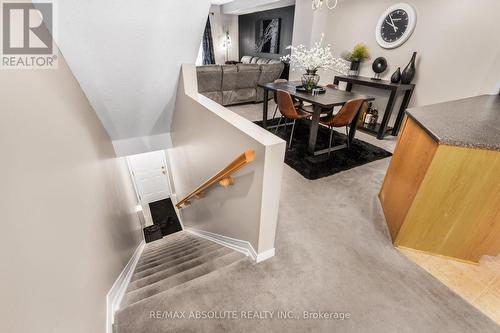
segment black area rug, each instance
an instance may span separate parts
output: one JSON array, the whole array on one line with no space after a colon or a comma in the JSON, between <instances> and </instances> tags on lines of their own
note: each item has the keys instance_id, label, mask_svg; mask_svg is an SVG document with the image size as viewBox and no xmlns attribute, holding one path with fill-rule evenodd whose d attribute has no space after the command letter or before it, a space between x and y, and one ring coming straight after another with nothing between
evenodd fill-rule
<instances>
[{"instance_id":1,"label":"black area rug","mask_svg":"<svg viewBox=\"0 0 500 333\"><path fill-rule=\"evenodd\" d=\"M287 141L287 149L285 155L285 163L294 169L307 179L313 180L328 176L374 161L392 156L390 152L378 147L358 139L354 139L349 149L343 149L326 154L313 157L307 154L307 148L310 128L309 121L297 121L292 146L288 150L288 142L292 128L292 126L280 127L276 135ZM329 136L329 130L321 125L318 131L316 150L328 148ZM346 135L333 131L333 146L346 143ZM268 126L277 125L278 119L268 120ZM262 121L256 121L255 123L262 127ZM268 130L274 134L275 128Z\"/></svg>"}]
</instances>

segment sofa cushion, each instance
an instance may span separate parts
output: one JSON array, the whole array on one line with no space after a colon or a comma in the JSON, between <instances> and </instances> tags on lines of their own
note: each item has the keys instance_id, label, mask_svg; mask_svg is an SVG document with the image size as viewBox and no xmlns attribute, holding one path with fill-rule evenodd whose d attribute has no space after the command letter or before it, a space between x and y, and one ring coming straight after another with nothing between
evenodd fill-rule
<instances>
[{"instance_id":1,"label":"sofa cushion","mask_svg":"<svg viewBox=\"0 0 500 333\"><path fill-rule=\"evenodd\" d=\"M260 83L265 83L272 82L278 78L284 66L281 61L274 59L276 63L262 64L248 64L226 65L220 66L216 65L198 66L197 72L199 87L199 92L220 104L225 105L262 101L263 97L263 89L256 86ZM249 56L247 58L243 57L243 61L249 58L254 59ZM260 60L257 56L255 61Z\"/></svg>"},{"instance_id":2,"label":"sofa cushion","mask_svg":"<svg viewBox=\"0 0 500 333\"><path fill-rule=\"evenodd\" d=\"M226 66L222 66L222 70L223 74L222 79L222 85L221 89L222 91L229 90L234 87L236 86L238 78L238 66L236 65L224 65Z\"/></svg>"},{"instance_id":3,"label":"sofa cushion","mask_svg":"<svg viewBox=\"0 0 500 333\"><path fill-rule=\"evenodd\" d=\"M261 74L258 81L258 84L263 84L273 82L278 78L279 78L284 68L284 64L281 62L277 63L263 64L261 65ZM256 91L256 101L259 102L264 99L264 92L263 88L257 86Z\"/></svg>"},{"instance_id":4,"label":"sofa cushion","mask_svg":"<svg viewBox=\"0 0 500 333\"><path fill-rule=\"evenodd\" d=\"M240 61L242 62L240 63L250 63L250 62L252 58L252 56L243 56Z\"/></svg>"},{"instance_id":5,"label":"sofa cushion","mask_svg":"<svg viewBox=\"0 0 500 333\"><path fill-rule=\"evenodd\" d=\"M261 67L261 74L258 80L258 84L262 84L272 82L278 78L279 78L284 67L283 63L279 62L281 63L264 64L260 65Z\"/></svg>"},{"instance_id":6,"label":"sofa cushion","mask_svg":"<svg viewBox=\"0 0 500 333\"><path fill-rule=\"evenodd\" d=\"M257 62L260 58L258 57L253 57L250 61L251 64L256 64Z\"/></svg>"},{"instance_id":7,"label":"sofa cushion","mask_svg":"<svg viewBox=\"0 0 500 333\"><path fill-rule=\"evenodd\" d=\"M281 63L283 62L279 59L270 59L268 63L271 64Z\"/></svg>"},{"instance_id":8,"label":"sofa cushion","mask_svg":"<svg viewBox=\"0 0 500 333\"><path fill-rule=\"evenodd\" d=\"M222 88L222 70L221 66L217 65L208 65L204 66L199 66L196 68L197 72L198 90L200 93L207 92L220 91Z\"/></svg>"},{"instance_id":9,"label":"sofa cushion","mask_svg":"<svg viewBox=\"0 0 500 333\"><path fill-rule=\"evenodd\" d=\"M260 65L256 64L237 64L236 66L240 72L245 71L260 71Z\"/></svg>"},{"instance_id":10,"label":"sofa cushion","mask_svg":"<svg viewBox=\"0 0 500 333\"><path fill-rule=\"evenodd\" d=\"M200 93L203 95L220 104L224 103L223 102L223 95L221 91L214 91L212 92L206 92Z\"/></svg>"},{"instance_id":11,"label":"sofa cushion","mask_svg":"<svg viewBox=\"0 0 500 333\"><path fill-rule=\"evenodd\" d=\"M255 86L251 88L244 88L235 90L223 91L222 102L223 105L227 105L245 103L251 101L256 101L256 91Z\"/></svg>"},{"instance_id":12,"label":"sofa cushion","mask_svg":"<svg viewBox=\"0 0 500 333\"><path fill-rule=\"evenodd\" d=\"M255 88L260 76L260 65L254 64L239 64L228 69L224 66L222 89L224 91L239 89L244 88Z\"/></svg>"},{"instance_id":13,"label":"sofa cushion","mask_svg":"<svg viewBox=\"0 0 500 333\"><path fill-rule=\"evenodd\" d=\"M270 63L268 62L272 59L264 58L259 58L256 63L259 64L265 64Z\"/></svg>"}]
</instances>

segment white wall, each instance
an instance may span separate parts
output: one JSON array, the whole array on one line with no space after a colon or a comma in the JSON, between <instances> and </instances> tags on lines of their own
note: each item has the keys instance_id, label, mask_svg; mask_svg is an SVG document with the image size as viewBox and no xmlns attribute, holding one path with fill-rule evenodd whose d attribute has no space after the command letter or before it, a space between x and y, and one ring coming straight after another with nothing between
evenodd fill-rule
<instances>
[{"instance_id":1,"label":"white wall","mask_svg":"<svg viewBox=\"0 0 500 333\"><path fill-rule=\"evenodd\" d=\"M410 105L422 105L487 93L497 93L497 86L500 79L500 44L497 37L500 33L500 0L479 0L475 1L461 0L410 0L406 1L415 7L417 14L417 23L414 33L407 42L400 47L392 50L383 49L376 43L374 30L378 19L384 10L397 1L389 0L379 0L375 1L357 0L340 1L335 10L320 9L310 16L310 0L297 0L294 33L294 42L309 43L317 41L323 31L325 35L325 41L333 46L335 56L339 56L341 52L349 50L357 43L363 43L367 45L372 56L371 60L362 65L360 75L372 77L371 62L378 56L385 56L390 66L383 76L388 79L398 66L402 69L407 65L413 51L418 51L417 64L416 89ZM377 104L384 107L388 96L372 89L356 89L359 91L378 95ZM334 76L333 72L321 73L323 82L331 82Z\"/></svg>"},{"instance_id":2,"label":"white wall","mask_svg":"<svg viewBox=\"0 0 500 333\"><path fill-rule=\"evenodd\" d=\"M296 46L297 45L301 44L305 45L309 47L311 44L311 38L313 19L313 12L311 8L311 1L305 0L296 0L295 5L295 10L293 31L292 44Z\"/></svg>"},{"instance_id":3,"label":"white wall","mask_svg":"<svg viewBox=\"0 0 500 333\"><path fill-rule=\"evenodd\" d=\"M224 29L228 29L232 44L232 46L228 52L228 60L239 60L238 49L238 15L229 15L221 13L221 6L215 5L210 6L211 18L212 37L214 44L214 49L216 64L224 64L225 60L226 50L222 47L224 38L226 33Z\"/></svg>"},{"instance_id":4,"label":"white wall","mask_svg":"<svg viewBox=\"0 0 500 333\"><path fill-rule=\"evenodd\" d=\"M177 79L181 64L185 62L194 63L198 51L210 4L210 0L192 0L174 1L152 0L147 2L135 1L64 0L58 2L57 10L58 36L57 41L72 70L115 145L118 154L126 155L161 149L168 148L171 117L175 103Z\"/></svg>"},{"instance_id":5,"label":"white wall","mask_svg":"<svg viewBox=\"0 0 500 333\"><path fill-rule=\"evenodd\" d=\"M184 64L180 79L172 125L172 136L173 148L168 150L168 157L171 170L170 174L173 180L173 201L177 202L231 162L247 149L255 149L256 156L255 160L235 174L235 184L228 188L216 186L207 192L205 197L199 200L194 200L191 205L181 210L181 216L184 226L250 242L258 254L273 249L279 202L285 146L284 141L242 117L198 93L195 66Z\"/></svg>"},{"instance_id":6,"label":"white wall","mask_svg":"<svg viewBox=\"0 0 500 333\"><path fill-rule=\"evenodd\" d=\"M1 153L0 174L1 179L0 194L1 229L0 236L0 261L2 265L0 272L0 332L19 333L84 333L105 331L106 295L115 280L142 239L139 222L135 209L136 201L124 158L116 158L111 141L63 58L60 55L58 70L2 70L0 74L0 149Z\"/></svg>"}]
</instances>

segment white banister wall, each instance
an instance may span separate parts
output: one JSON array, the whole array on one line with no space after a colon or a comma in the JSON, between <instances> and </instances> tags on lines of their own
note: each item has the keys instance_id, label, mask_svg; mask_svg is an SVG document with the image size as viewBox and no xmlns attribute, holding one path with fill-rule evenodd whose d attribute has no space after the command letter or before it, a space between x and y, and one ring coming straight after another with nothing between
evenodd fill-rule
<instances>
[{"instance_id":1,"label":"white banister wall","mask_svg":"<svg viewBox=\"0 0 500 333\"><path fill-rule=\"evenodd\" d=\"M170 175L174 190L172 198L176 202L201 184L246 150L253 149L256 154L255 160L233 175L236 184L228 188L216 186L209 190L202 199L196 200L179 212L184 227L249 242L258 255L273 252L278 212L285 147L284 141L253 123L198 93L197 84L196 69L194 65L183 65L179 81L175 109L172 121L171 135L173 147L167 151L170 164Z\"/></svg>"}]
</instances>

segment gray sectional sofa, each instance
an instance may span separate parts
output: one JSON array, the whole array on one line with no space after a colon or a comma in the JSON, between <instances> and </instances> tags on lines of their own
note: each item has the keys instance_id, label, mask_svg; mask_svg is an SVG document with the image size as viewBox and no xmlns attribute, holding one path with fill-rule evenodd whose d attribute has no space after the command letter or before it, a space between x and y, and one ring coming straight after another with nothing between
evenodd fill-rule
<instances>
[{"instance_id":1,"label":"gray sectional sofa","mask_svg":"<svg viewBox=\"0 0 500 333\"><path fill-rule=\"evenodd\" d=\"M263 89L257 86L259 84L272 82L279 78L284 68L284 64L280 60L246 56L241 59L241 63L234 65L213 65L197 66L198 91L202 94L222 105L229 105L253 102L261 102L263 99Z\"/></svg>"}]
</instances>

